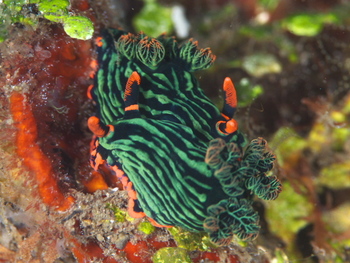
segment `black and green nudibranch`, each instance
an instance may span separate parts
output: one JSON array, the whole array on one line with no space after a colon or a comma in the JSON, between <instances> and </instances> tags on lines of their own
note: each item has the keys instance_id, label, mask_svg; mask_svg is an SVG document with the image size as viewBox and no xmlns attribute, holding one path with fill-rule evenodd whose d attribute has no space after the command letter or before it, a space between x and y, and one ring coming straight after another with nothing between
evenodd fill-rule
<instances>
[{"instance_id":1,"label":"black and green nudibranch","mask_svg":"<svg viewBox=\"0 0 350 263\"><path fill-rule=\"evenodd\" d=\"M88 125L94 135L91 156L91 165L97 170L102 163L106 163L112 169L123 184L129 195L128 211L132 217L147 217L155 226L178 226L191 231L207 231L211 241L219 245L229 244L235 234L242 240L253 240L259 232L259 216L252 206L254 196L267 200L276 199L281 189L281 184L275 176L266 176L272 168L276 157L267 149L266 140L259 138L247 143L238 129L237 122L233 118L237 105L236 92L230 77L224 80L225 103L221 113L216 107L204 94L192 72L208 68L216 58L209 49L199 49L197 42L191 40L180 46L174 38L163 36L152 38L142 33L135 35L118 30L111 30L106 32L97 40L98 68L95 76L93 88L89 92L97 107L97 115L89 118Z\"/></svg>"}]
</instances>

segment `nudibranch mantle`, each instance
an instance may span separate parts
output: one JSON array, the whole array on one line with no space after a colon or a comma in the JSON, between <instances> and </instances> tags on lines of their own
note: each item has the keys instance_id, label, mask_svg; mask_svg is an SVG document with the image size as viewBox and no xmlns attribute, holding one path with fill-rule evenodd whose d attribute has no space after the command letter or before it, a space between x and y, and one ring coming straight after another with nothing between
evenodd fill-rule
<instances>
[{"instance_id":1,"label":"nudibranch mantle","mask_svg":"<svg viewBox=\"0 0 350 263\"><path fill-rule=\"evenodd\" d=\"M96 74L94 86L88 93L96 103L98 109L97 116L89 117L88 126L95 135L91 152L91 165L97 170L101 164L107 163L121 181L129 196L128 210L132 217L147 217L156 226L179 226L192 231L208 231L211 241L219 245L228 245L231 241L234 234L245 240L252 240L257 236L259 229L259 216L252 206L254 196L267 200L276 199L281 189L281 185L277 177L265 175L272 169L275 158L267 149L266 141L260 137L247 144L243 136L238 130L237 122L233 118L237 105L236 92L230 79L226 78L224 82L225 103L221 113L205 95L191 72L209 67L216 58L209 49L199 49L196 41L190 40L182 46L178 45L174 38L168 38L163 35L157 38L150 38L142 33L135 35L117 30L103 33L103 37L98 39L97 48L99 69Z\"/></svg>"}]
</instances>

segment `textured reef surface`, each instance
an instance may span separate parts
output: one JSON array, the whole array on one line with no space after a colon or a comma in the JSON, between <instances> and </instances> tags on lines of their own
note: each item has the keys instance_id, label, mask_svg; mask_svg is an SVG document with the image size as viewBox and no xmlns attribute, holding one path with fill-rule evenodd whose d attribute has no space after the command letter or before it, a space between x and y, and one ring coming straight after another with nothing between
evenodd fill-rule
<instances>
[{"instance_id":1,"label":"textured reef surface","mask_svg":"<svg viewBox=\"0 0 350 263\"><path fill-rule=\"evenodd\" d=\"M117 30L104 31L101 38L96 41L99 67L93 84L87 94L96 102L97 114L89 119L88 126L95 135L92 142L91 153L91 165L96 170L106 165L115 172L129 195L128 210L130 215L137 218L147 216L155 226L178 226L191 231L207 231L212 242L218 245L228 245L235 235L244 240L253 240L259 233L259 216L252 206L254 196L267 200L276 199L282 186L276 177L266 175L272 168L275 157L267 148L266 140L259 138L247 143L243 136L238 130L238 122L233 118L237 105L236 92L230 77L224 80L223 88L225 96L225 102L221 113L217 108L204 94L192 72L208 68L215 59L209 48L199 50L198 43L191 39L182 45L178 45L175 39L162 35L157 38L152 38L142 33L135 35Z\"/></svg>"},{"instance_id":2,"label":"textured reef surface","mask_svg":"<svg viewBox=\"0 0 350 263\"><path fill-rule=\"evenodd\" d=\"M349 77L350 37L349 4L344 1L264 1L218 0L186 1L172 0L130 1L47 0L25 1L5 0L0 3L0 192L0 259L5 262L101 262L136 263L263 262L348 262L350 241L349 199L350 111ZM143 124L163 132L172 125L169 150L158 146L166 142L156 137L130 148L128 159L117 166L107 164L108 151L94 141L96 171L89 166L91 134L86 121L93 114L92 125L101 137L97 141L102 145L105 133L122 121L129 126L127 136L135 138L138 129L130 129L132 120L143 119ZM240 139L235 118L239 123L239 131L254 141L252 152L267 148L259 137L266 138L278 161L274 163L274 172L283 183L283 190L274 202L259 199L265 192L249 190L252 185L264 183L263 176L243 176L241 172L251 159L247 142ZM215 246L209 241L216 238L217 219L230 219L226 215L252 201L254 210L258 212L260 233L254 242L241 242L236 238L227 246ZM204 220L197 219L195 227L204 230L204 222L210 231L189 231L184 229L189 223L181 217L187 207L182 196L192 196L189 186L195 185L180 168L197 172L205 167L212 172L208 178L197 173L192 174L197 181L212 186L212 194L208 199L208 209L202 200L191 212L202 211ZM207 49L200 52L193 41L180 45L163 36L155 39L146 36L156 36L164 31L182 38L175 29L164 29L163 25L178 23L169 15L173 6L178 4L184 7L184 17L190 26L187 37L191 36L203 46L209 46L219 59L209 70L192 71L202 66L210 66L214 57ZM217 105L222 104L224 92L218 86L227 75L234 79L239 101L237 112L234 96L225 95L229 100L223 110L228 120L209 102L199 103L195 97L204 99L202 95L190 96L188 86L198 93L197 78L205 94ZM98 49L101 93L89 89L95 101L86 99L86 88L94 82L90 76L95 68ZM93 22L94 36L104 28L125 28L131 32L146 32L137 36L118 31L103 35L97 48L90 38ZM131 172L132 161L154 191L140 191L143 181ZM235 187L236 197L230 197L224 185L232 176L240 181ZM165 200L162 213L158 213L151 201ZM227 220L227 229L230 234L234 226L241 227L240 222ZM186 138L196 138L187 145L197 150L188 152L183 147ZM146 217L159 224L176 226L171 228L154 227ZM125 105L124 92L128 88L130 94L139 93L128 98L129 105ZM186 153L198 166L192 166L180 153ZM161 73L175 88L161 82ZM124 191L116 172L130 191ZM228 209L228 202L223 200L240 202ZM120 126L115 135L115 140L122 136ZM133 216L145 216L137 219L128 216L127 207ZM230 166L235 167L229 176L225 172ZM232 89L229 78L223 86ZM175 129L187 136L173 135ZM104 81L115 89L110 93ZM165 192L175 194L164 200ZM221 209L208 210L214 204ZM155 147L145 147L150 140ZM169 74L173 66L176 75ZM114 107L110 106L111 101L119 104ZM148 156L140 155L146 149ZM184 95L180 100L176 94ZM102 105L107 111L98 109ZM202 155L200 160L195 153Z\"/></svg>"}]
</instances>

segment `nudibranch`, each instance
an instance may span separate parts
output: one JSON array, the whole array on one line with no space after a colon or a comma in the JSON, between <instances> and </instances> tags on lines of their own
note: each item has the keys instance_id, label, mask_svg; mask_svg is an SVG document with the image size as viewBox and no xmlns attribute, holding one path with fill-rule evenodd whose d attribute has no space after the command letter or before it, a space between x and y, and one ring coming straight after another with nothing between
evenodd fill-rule
<instances>
[{"instance_id":1,"label":"nudibranch","mask_svg":"<svg viewBox=\"0 0 350 263\"><path fill-rule=\"evenodd\" d=\"M88 91L88 95L96 102L97 114L89 118L88 125L94 135L91 152L91 166L98 171L100 165L107 164L121 181L129 196L128 209L131 216L136 218L146 216L154 225L162 227L178 226L191 231L207 231L211 241L219 245L228 245L234 235L244 240L253 240L259 232L259 216L252 206L254 196L267 200L276 199L281 189L281 184L275 176L266 176L272 168L276 157L267 149L266 141L261 138L255 139L248 144L238 129L237 121L233 118L237 105L236 92L230 77L224 80L223 88L225 96L225 103L221 113L217 108L204 94L192 72L207 68L216 60L210 49L199 49L197 42L191 39L180 47L174 38L163 36L154 39L142 33L135 35L118 30L109 30L97 39L98 69L95 75L93 88Z\"/></svg>"}]
</instances>

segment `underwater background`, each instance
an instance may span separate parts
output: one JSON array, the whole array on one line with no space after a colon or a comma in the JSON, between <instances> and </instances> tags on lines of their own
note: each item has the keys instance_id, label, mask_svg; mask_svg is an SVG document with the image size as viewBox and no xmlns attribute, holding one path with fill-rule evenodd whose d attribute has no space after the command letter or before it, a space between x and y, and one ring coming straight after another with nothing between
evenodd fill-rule
<instances>
[{"instance_id":1,"label":"underwater background","mask_svg":"<svg viewBox=\"0 0 350 263\"><path fill-rule=\"evenodd\" d=\"M350 93L350 26L350 1L332 0L177 0L104 0L100 1L74 0L24 0L18 1L2 0L0 4L0 126L0 262L189 262L350 262ZM203 91L220 110L223 106L222 82L227 77L231 78L237 91L238 106L235 115L240 130L249 141L258 137L266 139L277 160L272 173L282 182L282 191L276 201L254 201L254 207L260 217L260 235L253 241L245 242L235 237L230 245L221 247L212 244L205 233L192 233L179 228L156 228L145 219L132 219L127 212L127 194L108 168L95 171L89 165L91 133L87 126L87 119L94 114L96 106L88 97L87 90L92 85L96 70L96 39L103 28L121 28L125 31L135 33L142 31L149 36L156 37L165 32L181 43L192 37L202 48L209 47L216 58L211 68L194 72Z\"/></svg>"}]
</instances>

